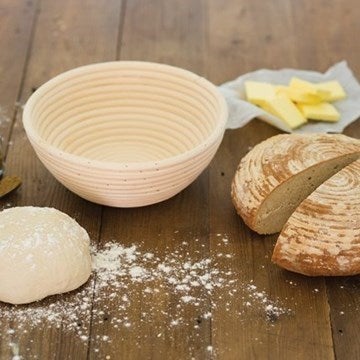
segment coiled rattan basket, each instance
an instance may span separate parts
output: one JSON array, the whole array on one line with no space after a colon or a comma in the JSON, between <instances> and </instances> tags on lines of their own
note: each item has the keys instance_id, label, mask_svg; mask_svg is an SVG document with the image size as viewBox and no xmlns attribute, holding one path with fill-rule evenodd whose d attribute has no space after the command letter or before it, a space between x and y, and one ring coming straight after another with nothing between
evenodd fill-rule
<instances>
[{"instance_id":1,"label":"coiled rattan basket","mask_svg":"<svg viewBox=\"0 0 360 360\"><path fill-rule=\"evenodd\" d=\"M40 160L56 179L73 192L86 199L96 203L118 207L131 207L149 205L169 198L178 193L193 181L211 161L222 139L227 118L227 109L225 101L215 86L203 78L183 69L161 64L129 61L119 61L88 65L60 74L43 85L32 95L26 104L23 115L23 123L28 137Z\"/></svg>"}]
</instances>

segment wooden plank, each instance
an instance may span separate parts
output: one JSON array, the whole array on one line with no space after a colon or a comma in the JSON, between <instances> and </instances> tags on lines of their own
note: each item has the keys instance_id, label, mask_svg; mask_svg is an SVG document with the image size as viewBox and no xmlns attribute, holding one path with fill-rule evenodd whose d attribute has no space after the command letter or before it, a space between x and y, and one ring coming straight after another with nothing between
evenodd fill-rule
<instances>
[{"instance_id":1,"label":"wooden plank","mask_svg":"<svg viewBox=\"0 0 360 360\"><path fill-rule=\"evenodd\" d=\"M333 338L334 342L336 359L356 359L360 358L360 345L358 341L357 336L360 330L360 325L357 319L360 307L359 289L360 284L358 275L353 277L335 278L329 278L326 280L328 291L329 302L331 306L331 310L330 314L333 328Z\"/></svg>"},{"instance_id":2,"label":"wooden plank","mask_svg":"<svg viewBox=\"0 0 360 360\"><path fill-rule=\"evenodd\" d=\"M22 102L26 100L33 90L52 77L62 72L81 65L97 62L114 60L116 56L118 30L120 19L121 1L112 0L108 1L103 1L88 0L80 5L68 0L63 2L49 1L44 1L41 5L38 22L35 32L34 43L32 48L30 61L21 98Z\"/></svg>"},{"instance_id":3,"label":"wooden plank","mask_svg":"<svg viewBox=\"0 0 360 360\"><path fill-rule=\"evenodd\" d=\"M359 26L357 20L359 14L356 0L344 2L340 0L332 0L322 4L315 4L310 0L303 0L292 2L285 0L277 0L269 2L255 1L247 1L235 3L231 0L221 1L210 1L208 24L208 28L211 32L207 38L208 49L206 53L211 54L211 60L206 63L208 73L215 83L220 83L234 78L240 74L263 68L277 69L285 67L323 71L338 61L346 60L358 76L360 72L356 47L357 42L355 29ZM221 59L222 66L220 67L217 59ZM326 19L326 24L321 20Z\"/></svg>"},{"instance_id":4,"label":"wooden plank","mask_svg":"<svg viewBox=\"0 0 360 360\"><path fill-rule=\"evenodd\" d=\"M206 64L207 76L214 82L219 84L245 73L262 68L268 68L297 67L301 65L301 58L296 57L297 33L293 26L291 9L294 5L288 1L280 0L268 2L258 1L250 1L238 2L230 0L220 1L213 0L208 2L209 6L207 21L207 44L205 56L208 60Z\"/></svg>"},{"instance_id":5,"label":"wooden plank","mask_svg":"<svg viewBox=\"0 0 360 360\"><path fill-rule=\"evenodd\" d=\"M192 358L203 359L209 356L207 348L211 343L210 321L202 321L201 315L209 310L209 300L202 290L192 289L191 295L201 299L201 306L197 307L192 304L183 304L181 300L182 294L175 291L173 286L169 286L166 278L159 278L157 282L144 282L136 284L129 280L125 281L126 293L130 300L130 306L122 315L132 324L128 329L123 323L116 329L111 323L94 321L92 339L106 335L111 339L110 344L98 341L92 342L91 358L117 358L118 354L125 354L128 359L188 359ZM184 256L184 261L195 263L208 256L208 223L207 212L208 174L206 171L201 177L179 195L163 203L139 209L105 209L101 234L101 246L112 240L127 247L133 244L141 244L142 253L152 252L161 259L160 264L167 256L177 261L175 266L181 265L180 256ZM204 44L203 1L186 0L168 2L164 0L135 0L126 3L126 14L119 56L121 60L140 60L162 62L186 68L199 73L203 72L203 61L201 54ZM122 303L121 293L117 300L109 306L106 301L96 302L94 310L100 310L106 308L110 318L118 316ZM182 318L177 325L173 324L178 318ZM150 293L144 291L148 286Z\"/></svg>"},{"instance_id":6,"label":"wooden plank","mask_svg":"<svg viewBox=\"0 0 360 360\"><path fill-rule=\"evenodd\" d=\"M295 24L298 29L302 28L302 36L298 48L299 54L305 54L304 60L307 66L313 66L314 58L322 71L329 66L337 61L346 60L359 80L360 74L360 65L358 61L356 47L358 34L360 30L360 25L357 20L359 13L356 0L344 2L335 0L325 4L322 8L314 6L309 2L305 3L304 11L294 18ZM354 321L354 316L358 316L359 302L359 283L356 277L334 278L326 279L328 297L336 359L355 359L360 357L360 345L356 339L359 331L358 321ZM360 138L360 121L358 120L346 128L344 132L347 135ZM326 18L331 25L324 32L323 21L315 21L321 17ZM301 25L305 21L310 25L305 27ZM309 40L313 39L310 46ZM314 40L314 34L317 34Z\"/></svg>"},{"instance_id":7,"label":"wooden plank","mask_svg":"<svg viewBox=\"0 0 360 360\"><path fill-rule=\"evenodd\" d=\"M153 0L149 1L143 0L134 0L126 2L126 15L124 25L124 31L119 54L121 60L138 60L160 62L185 68L201 75L204 71L204 65L206 60L203 56L203 52L206 42L206 25L205 20L206 10L206 2L202 0L192 1L177 1Z\"/></svg>"},{"instance_id":8,"label":"wooden plank","mask_svg":"<svg viewBox=\"0 0 360 360\"><path fill-rule=\"evenodd\" d=\"M3 0L0 5L0 48L3 49L0 53L0 137L3 141L3 147L0 142L0 150L5 153L13 121L13 115L15 111L22 80L27 55L31 37L32 28L35 16L36 6L36 1L22 2L7 1ZM11 323L9 319L0 319L0 358L11 358L13 354L9 342L10 335L8 331L11 327ZM7 199L0 200L0 210L7 204ZM11 168L6 172L11 173Z\"/></svg>"},{"instance_id":9,"label":"wooden plank","mask_svg":"<svg viewBox=\"0 0 360 360\"><path fill-rule=\"evenodd\" d=\"M30 43L33 24L35 18L35 14L37 1L17 1L5 0L0 3L0 49L3 49L0 53L0 136L4 140L3 149L5 151L11 127L14 113L19 94Z\"/></svg>"},{"instance_id":10,"label":"wooden plank","mask_svg":"<svg viewBox=\"0 0 360 360\"><path fill-rule=\"evenodd\" d=\"M128 359L143 359L158 358L171 359L206 358L206 348L211 343L209 321L198 324L198 320L209 308L209 301L199 288L191 290L191 296L200 300L200 306L183 303L181 299L184 294L188 296L189 292L175 291L174 286L168 284L169 276L164 276L150 281L144 280L137 282L130 278L121 277L123 291L111 286L106 291L118 293L113 302L101 295L94 306L94 312L105 311L105 319L115 319L111 321L100 321L94 318L92 330L90 358L116 358L116 354L125 354ZM200 179L176 197L160 204L138 209L105 209L102 226L101 245L113 241L129 249L133 244L139 248L140 254L134 264L153 274L158 264L179 268L186 262L196 263L207 257L208 252L207 235L208 231L207 212L207 195L208 177L205 172ZM155 267L144 261L144 254L153 253ZM109 342L102 341L104 336L108 337ZM124 302L124 294L128 300ZM176 260L173 264L169 259ZM119 324L118 328L113 326Z\"/></svg>"},{"instance_id":11,"label":"wooden plank","mask_svg":"<svg viewBox=\"0 0 360 360\"><path fill-rule=\"evenodd\" d=\"M350 67L359 75L360 71L356 47L357 42L357 30L359 27L358 20L359 12L356 0L352 0L344 2L340 0L332 0L325 3L315 5L311 0L302 0L295 3L291 3L290 16L292 29L289 41L293 43L296 49L294 54L302 69L312 69L324 71L330 66L339 61L345 60L349 62ZM289 29L286 29L286 33L289 34Z\"/></svg>"},{"instance_id":12,"label":"wooden plank","mask_svg":"<svg viewBox=\"0 0 360 360\"><path fill-rule=\"evenodd\" d=\"M264 124L254 122L239 130L229 132L226 136L220 150L210 168L210 219L211 251L213 256L220 251L232 254L231 271L238 275L238 286L236 294L224 294L221 289L215 294L215 298L222 296L222 303L213 309L212 337L214 349L219 359L252 358L286 359L333 358L332 340L325 284L322 278L313 279L283 271L270 262L273 247L277 236L260 236L249 230L237 215L232 204L230 194L230 185L238 163L251 146L277 132ZM217 234L225 234L229 241L226 247L218 247ZM219 260L223 267L230 261L222 256Z\"/></svg>"},{"instance_id":13,"label":"wooden plank","mask_svg":"<svg viewBox=\"0 0 360 360\"><path fill-rule=\"evenodd\" d=\"M358 277L347 277L343 278L330 278L326 279L328 297L331 311L330 312L335 350L336 359L355 359L360 357L360 347L359 343L356 339L359 332L359 322L356 320L359 312L360 304L359 291L360 285ZM357 9L355 1L342 2L337 1L330 5L334 8L330 11L330 6L325 8L325 16L333 22L334 26L329 29L330 33L324 45L326 51L329 55L327 59L329 63L345 59L347 60L356 77L360 79L360 65L357 59L356 51L357 37L360 30L360 25L357 20L359 13ZM357 120L346 128L344 134L360 139L360 120ZM344 20L340 23L335 19L340 19Z\"/></svg>"},{"instance_id":14,"label":"wooden plank","mask_svg":"<svg viewBox=\"0 0 360 360\"><path fill-rule=\"evenodd\" d=\"M225 297L223 305L213 310L213 338L214 348L220 358L229 359L238 358L334 358L328 300L324 279L312 279L281 271L269 262L276 236L259 236L249 230L235 214L229 195L231 179L241 158L247 153L247 148L276 133L272 128L258 122L254 122L242 129L228 133L210 169L210 221L212 253L218 251L215 234L226 232L232 242L231 249L238 261L234 265L234 272L238 273L245 291L240 289L241 296L231 299ZM292 3L281 1L267 3L255 1L236 6L235 2L227 1L226 6L215 1L209 5L209 28L214 30L208 34L209 44L208 53L215 55L208 70L206 76L219 83L257 68L276 68L284 66L305 67L311 65L313 69L325 70L325 62L317 61L319 53L310 51L317 43L316 33L319 38L326 36L323 31L311 31L313 44L305 44L307 37L299 34L304 32L310 36L310 31L300 27L300 21L292 22L292 18L296 16L300 7L305 3L310 7L310 2L300 2ZM252 284L263 291L269 299L279 299L282 308L291 310L273 321L267 317L263 307L253 298L260 294L253 290L249 291L248 284ZM305 58L299 56L295 41L299 41L304 45ZM297 16L315 16L312 12L302 12ZM249 307L244 309L244 299L248 299ZM238 312L242 313L240 317L233 316ZM227 194L226 201L220 198ZM276 53L272 50L276 45ZM286 32L286 38L282 35Z\"/></svg>"},{"instance_id":15,"label":"wooden plank","mask_svg":"<svg viewBox=\"0 0 360 360\"><path fill-rule=\"evenodd\" d=\"M360 357L360 346L356 340L359 332L359 322L354 320L359 312L360 306L359 290L360 286L359 279L356 275L355 277L335 278L330 278L326 279L327 289L330 308L330 314L332 326L333 338L335 349L335 354L337 359L356 359ZM360 139L360 120L358 120L346 128L344 132L346 135L355 137ZM349 46L348 52L352 52L352 47Z\"/></svg>"},{"instance_id":16,"label":"wooden plank","mask_svg":"<svg viewBox=\"0 0 360 360\"><path fill-rule=\"evenodd\" d=\"M48 1L42 2L39 11L30 58L21 94L21 102L24 103L33 90L56 74L73 67L93 62L112 60L116 59L116 46L119 26L121 2L105 0L91 0L79 3L69 0L60 2ZM93 242L97 242L101 220L102 208L81 199L68 191L53 178L37 159L26 138L21 122L21 114L18 114L11 140L13 144L8 154L7 165L9 170L20 175L24 180L22 187L13 195L6 200L13 205L51 206L63 211L75 218L89 233ZM9 341L14 344L23 358L68 359L81 359L87 357L87 341L80 338L89 334L90 324L89 308L85 310L78 308L77 320L78 328L68 330L64 318L60 327L51 321L42 320L41 326L30 326L31 321L26 323L15 318L9 326L15 331L3 338L4 357L8 358L10 353ZM68 306L80 307L76 302L79 291L68 295L53 297L31 307L42 306L47 307L58 302ZM91 282L83 290L85 296L92 297L93 288ZM1 328L1 333L5 333L9 328Z\"/></svg>"}]
</instances>

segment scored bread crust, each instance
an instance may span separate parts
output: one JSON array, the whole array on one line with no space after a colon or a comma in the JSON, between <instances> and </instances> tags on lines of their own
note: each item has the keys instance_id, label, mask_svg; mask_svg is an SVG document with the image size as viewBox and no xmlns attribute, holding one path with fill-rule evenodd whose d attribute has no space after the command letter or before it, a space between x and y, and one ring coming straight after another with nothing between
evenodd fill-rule
<instances>
[{"instance_id":1,"label":"scored bread crust","mask_svg":"<svg viewBox=\"0 0 360 360\"><path fill-rule=\"evenodd\" d=\"M342 276L360 274L360 159L344 168L321 185L307 198L302 202L286 223L276 243L272 258L273 262L288 270L311 276Z\"/></svg>"},{"instance_id":2,"label":"scored bread crust","mask_svg":"<svg viewBox=\"0 0 360 360\"><path fill-rule=\"evenodd\" d=\"M234 177L231 188L232 200L237 212L251 229L261 234L274 233L280 231L287 218L283 220L281 224L270 229L263 225L260 216L264 204L269 205L269 197L278 192L277 197L281 195L281 187L294 180L296 176L301 174L310 169L315 169L320 166L326 166L327 162L335 167L317 184L310 185L293 206L287 217L294 211L298 204L312 192L318 185L343 167L360 157L360 141L341 134L282 134L270 138L257 145L241 160ZM268 217L274 216L270 211ZM284 202L290 200L285 197Z\"/></svg>"}]
</instances>

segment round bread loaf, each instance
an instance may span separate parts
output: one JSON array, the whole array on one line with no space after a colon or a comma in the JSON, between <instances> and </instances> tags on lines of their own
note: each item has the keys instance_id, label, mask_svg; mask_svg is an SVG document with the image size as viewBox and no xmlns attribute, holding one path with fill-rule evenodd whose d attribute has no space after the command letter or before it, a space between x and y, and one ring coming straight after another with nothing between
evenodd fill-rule
<instances>
[{"instance_id":1,"label":"round bread loaf","mask_svg":"<svg viewBox=\"0 0 360 360\"><path fill-rule=\"evenodd\" d=\"M340 171L317 188L308 198L303 201L291 216L285 225L277 241L272 258L273 262L289 270L311 276L330 275L334 276L345 275L354 275L360 273L360 159Z\"/></svg>"},{"instance_id":2,"label":"round bread loaf","mask_svg":"<svg viewBox=\"0 0 360 360\"><path fill-rule=\"evenodd\" d=\"M29 303L43 298L49 295L70 291L75 289L87 281L91 272L91 261L89 245L89 237L87 233L76 221L65 214L53 208L23 207L16 207L0 211L0 301L16 304Z\"/></svg>"},{"instance_id":3,"label":"round bread loaf","mask_svg":"<svg viewBox=\"0 0 360 360\"><path fill-rule=\"evenodd\" d=\"M289 217L301 202L321 184L341 169L360 157L360 141L340 134L283 134L272 137L257 145L241 160L233 180L231 191L233 203L238 213L251 229L261 234L272 234L280 231Z\"/></svg>"}]
</instances>

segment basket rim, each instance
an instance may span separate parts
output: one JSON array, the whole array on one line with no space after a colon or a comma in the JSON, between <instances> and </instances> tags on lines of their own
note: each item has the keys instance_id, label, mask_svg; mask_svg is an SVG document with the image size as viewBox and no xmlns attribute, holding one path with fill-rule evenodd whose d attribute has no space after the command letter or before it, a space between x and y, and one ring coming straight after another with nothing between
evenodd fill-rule
<instances>
[{"instance_id":1,"label":"basket rim","mask_svg":"<svg viewBox=\"0 0 360 360\"><path fill-rule=\"evenodd\" d=\"M185 162L214 145L224 133L228 116L228 109L225 99L216 86L206 79L187 70L169 65L151 62L137 61L111 61L84 65L64 72L54 77L39 87L30 97L26 103L24 109L22 119L25 131L36 152L38 147L43 151L56 158L60 158L65 161L89 168L95 168L99 169L119 171L134 170L142 170L166 167L180 163ZM219 105L219 111L216 126L207 138L193 148L181 153L167 158L154 161L134 162L124 162L102 161L88 158L70 153L62 150L49 143L40 136L33 125L31 113L37 102L46 93L48 89L65 80L81 74L112 69L116 69L123 68L127 68L140 71L147 70L171 74L187 79L200 85L208 90L215 98Z\"/></svg>"}]
</instances>

